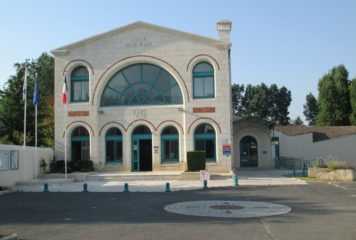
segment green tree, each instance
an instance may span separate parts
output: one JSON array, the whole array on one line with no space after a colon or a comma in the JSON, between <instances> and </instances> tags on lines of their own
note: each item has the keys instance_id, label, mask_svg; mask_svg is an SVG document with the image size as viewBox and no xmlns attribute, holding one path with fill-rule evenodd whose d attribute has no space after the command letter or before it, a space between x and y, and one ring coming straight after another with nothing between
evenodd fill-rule
<instances>
[{"instance_id":1,"label":"green tree","mask_svg":"<svg viewBox=\"0 0 356 240\"><path fill-rule=\"evenodd\" d=\"M299 115L298 117L297 115L297 118L291 122L291 125L301 126L305 124L304 123Z\"/></svg>"},{"instance_id":2,"label":"green tree","mask_svg":"<svg viewBox=\"0 0 356 240\"><path fill-rule=\"evenodd\" d=\"M317 100L312 93L309 93L306 97L306 102L303 106L304 110L303 113L307 121L309 126L312 126L316 124L316 119L318 112L318 102Z\"/></svg>"},{"instance_id":3,"label":"green tree","mask_svg":"<svg viewBox=\"0 0 356 240\"><path fill-rule=\"evenodd\" d=\"M232 103L233 113L236 115L243 110L242 107L243 106L242 104L244 91L244 87L243 83L242 85L237 84L233 84L231 88L232 92Z\"/></svg>"},{"instance_id":4,"label":"green tree","mask_svg":"<svg viewBox=\"0 0 356 240\"><path fill-rule=\"evenodd\" d=\"M34 145L35 127L35 109L32 101L33 97L34 81L34 77L37 72L38 76L40 89L40 95L38 107L38 146L53 146L54 132L53 116L54 72L54 58L44 52L37 60L27 60L22 63L13 64L16 69L16 74L10 77L5 85L4 89L0 91L0 124L2 131L0 131L0 142L2 143L23 144L23 119L24 105L22 99L22 92L24 77L24 73L26 66L29 70L30 75L28 79L27 102L27 145Z\"/></svg>"},{"instance_id":5,"label":"green tree","mask_svg":"<svg viewBox=\"0 0 356 240\"><path fill-rule=\"evenodd\" d=\"M289 115L289 107L292 100L291 93L287 88L283 86L283 87L278 90L274 95L273 104L275 106L275 110L271 113L271 119L279 125L288 125L290 120Z\"/></svg>"},{"instance_id":6,"label":"green tree","mask_svg":"<svg viewBox=\"0 0 356 240\"><path fill-rule=\"evenodd\" d=\"M291 102L291 94L289 90L284 87L280 89L274 84L269 87L264 83L254 86L248 84L244 89L243 85L236 85L236 84L232 86L232 105L234 114L243 118L250 118L250 117L262 119L269 120L282 125L286 125L289 123L288 110L289 106Z\"/></svg>"},{"instance_id":7,"label":"green tree","mask_svg":"<svg viewBox=\"0 0 356 240\"><path fill-rule=\"evenodd\" d=\"M350 121L351 125L356 125L356 78L355 78L351 81L349 89L350 91L350 99L352 111L350 115Z\"/></svg>"},{"instance_id":8,"label":"green tree","mask_svg":"<svg viewBox=\"0 0 356 240\"><path fill-rule=\"evenodd\" d=\"M318 87L319 91L319 111L317 117L317 124L324 126L337 126L350 125L350 118L349 120L351 106L350 101L349 86L348 73L346 69L343 65L339 65L339 66L332 68L329 73L324 75L319 81Z\"/></svg>"}]
</instances>

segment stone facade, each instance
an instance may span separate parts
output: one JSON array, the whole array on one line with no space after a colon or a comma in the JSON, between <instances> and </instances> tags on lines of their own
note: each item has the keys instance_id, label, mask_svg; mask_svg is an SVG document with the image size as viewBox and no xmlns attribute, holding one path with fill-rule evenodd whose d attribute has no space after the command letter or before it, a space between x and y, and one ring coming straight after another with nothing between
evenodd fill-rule
<instances>
[{"instance_id":1,"label":"stone facade","mask_svg":"<svg viewBox=\"0 0 356 240\"><path fill-rule=\"evenodd\" d=\"M243 120L236 118L233 121L233 136L234 148L233 167L236 168L244 167L241 164L241 158L243 150L241 144L242 139L246 137L251 137L255 139L257 146L257 165L252 167L265 168L274 168L273 156L274 157L273 147L271 143L271 130L267 122L263 121L252 120Z\"/></svg>"},{"instance_id":2,"label":"stone facade","mask_svg":"<svg viewBox=\"0 0 356 240\"><path fill-rule=\"evenodd\" d=\"M105 132L112 127L116 127L122 132L123 156L123 161L115 167L120 171L132 171L132 131L139 125L147 126L152 134L152 171L176 170L183 171L186 167L186 152L194 150L194 129L203 122L209 124L214 128L216 136L215 142L216 156L216 162L206 164L209 170L215 172L224 172L231 171L231 156L223 155L222 144L232 145L231 101L230 56L230 48L229 35L231 28L231 22L225 21L218 23L218 30L223 38L218 40L140 22L134 23L51 51L55 56L55 155L58 160L64 159L64 142L67 141L67 158L71 161L71 134L76 127L83 126L90 134L90 159L94 161L96 168L106 168L105 143ZM122 106L102 107L100 102L105 86L114 74L128 66L139 63L146 63L158 66L168 72L177 81L183 97L183 104L158 106ZM65 108L61 101L61 94L65 76L69 84L71 73L77 66L83 66L87 68L89 73L89 101L80 103L69 102ZM208 62L214 69L215 98L193 99L192 73L194 66L201 62ZM179 131L179 162L172 164L161 164L161 131L167 126L173 126ZM65 127L67 129L66 140L64 137Z\"/></svg>"}]
</instances>

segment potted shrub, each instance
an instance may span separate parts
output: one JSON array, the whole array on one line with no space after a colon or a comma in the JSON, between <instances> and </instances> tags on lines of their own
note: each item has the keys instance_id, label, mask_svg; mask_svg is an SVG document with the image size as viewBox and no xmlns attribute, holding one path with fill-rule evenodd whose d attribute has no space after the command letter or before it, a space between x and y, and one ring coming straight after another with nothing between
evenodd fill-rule
<instances>
[{"instance_id":1,"label":"potted shrub","mask_svg":"<svg viewBox=\"0 0 356 240\"><path fill-rule=\"evenodd\" d=\"M47 174L46 173L47 164L44 158L41 158L40 163L40 169L42 169L43 174Z\"/></svg>"}]
</instances>

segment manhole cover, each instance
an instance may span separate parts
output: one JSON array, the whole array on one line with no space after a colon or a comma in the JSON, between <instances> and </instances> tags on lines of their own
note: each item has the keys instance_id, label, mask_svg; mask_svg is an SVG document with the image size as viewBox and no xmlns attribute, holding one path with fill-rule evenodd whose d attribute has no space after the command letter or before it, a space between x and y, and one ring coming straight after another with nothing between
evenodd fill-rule
<instances>
[{"instance_id":1,"label":"manhole cover","mask_svg":"<svg viewBox=\"0 0 356 240\"><path fill-rule=\"evenodd\" d=\"M199 201L181 202L168 205L164 207L165 210L172 213L194 216L213 217L240 218L244 218L263 217L276 215L285 214L291 211L291 208L287 206L279 204L262 202L250 201L230 201L212 200L207 201Z\"/></svg>"},{"instance_id":2,"label":"manhole cover","mask_svg":"<svg viewBox=\"0 0 356 240\"><path fill-rule=\"evenodd\" d=\"M217 209L224 210L228 210L241 209L245 207L234 205L214 205L209 207L212 209Z\"/></svg>"}]
</instances>

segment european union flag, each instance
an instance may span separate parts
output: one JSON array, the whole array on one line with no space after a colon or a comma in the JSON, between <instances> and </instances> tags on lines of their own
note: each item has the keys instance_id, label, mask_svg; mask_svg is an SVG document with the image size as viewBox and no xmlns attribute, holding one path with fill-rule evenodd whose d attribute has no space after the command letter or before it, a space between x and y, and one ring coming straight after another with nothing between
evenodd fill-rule
<instances>
[{"instance_id":1,"label":"european union flag","mask_svg":"<svg viewBox=\"0 0 356 240\"><path fill-rule=\"evenodd\" d=\"M38 104L39 100L39 85L37 75L36 77L34 91L33 100L33 104L36 105Z\"/></svg>"}]
</instances>

